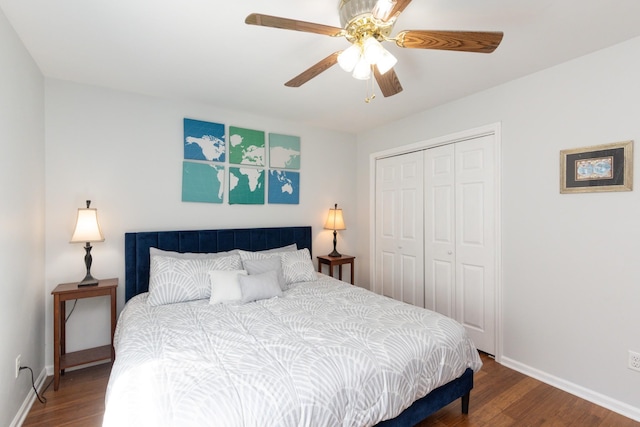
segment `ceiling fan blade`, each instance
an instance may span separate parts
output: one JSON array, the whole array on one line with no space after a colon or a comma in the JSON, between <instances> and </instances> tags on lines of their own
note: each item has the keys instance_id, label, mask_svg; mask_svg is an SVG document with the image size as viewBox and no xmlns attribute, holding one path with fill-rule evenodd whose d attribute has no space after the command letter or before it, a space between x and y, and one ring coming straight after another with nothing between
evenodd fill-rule
<instances>
[{"instance_id":1,"label":"ceiling fan blade","mask_svg":"<svg viewBox=\"0 0 640 427\"><path fill-rule=\"evenodd\" d=\"M393 68L381 75L376 65L373 68L375 78L377 82L384 97L392 96L402 91L403 89L395 72Z\"/></svg>"},{"instance_id":2,"label":"ceiling fan blade","mask_svg":"<svg viewBox=\"0 0 640 427\"><path fill-rule=\"evenodd\" d=\"M290 87L299 87L313 78L317 76L331 67L337 63L337 59L341 51L333 53L317 63L297 76L285 83L285 86Z\"/></svg>"},{"instance_id":3,"label":"ceiling fan blade","mask_svg":"<svg viewBox=\"0 0 640 427\"><path fill-rule=\"evenodd\" d=\"M396 36L395 41L398 46L404 48L434 49L486 53L491 53L497 48L503 37L503 32L450 31L444 31L410 30L402 31Z\"/></svg>"},{"instance_id":4,"label":"ceiling fan blade","mask_svg":"<svg viewBox=\"0 0 640 427\"><path fill-rule=\"evenodd\" d=\"M252 13L245 20L245 24L254 25L277 28L291 30L306 32L332 36L339 36L343 34L343 30L340 28L319 24L285 18L267 15Z\"/></svg>"},{"instance_id":5,"label":"ceiling fan blade","mask_svg":"<svg viewBox=\"0 0 640 427\"><path fill-rule=\"evenodd\" d=\"M388 17L385 21L389 22L388 21L396 19L404 10L411 2L411 0L397 0L394 5L390 12L388 13Z\"/></svg>"}]
</instances>

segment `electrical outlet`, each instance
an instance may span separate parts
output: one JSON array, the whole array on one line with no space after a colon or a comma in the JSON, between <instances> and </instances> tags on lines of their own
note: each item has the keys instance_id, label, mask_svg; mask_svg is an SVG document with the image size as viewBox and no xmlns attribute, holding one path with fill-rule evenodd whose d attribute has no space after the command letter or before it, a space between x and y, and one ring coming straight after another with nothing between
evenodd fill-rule
<instances>
[{"instance_id":1,"label":"electrical outlet","mask_svg":"<svg viewBox=\"0 0 640 427\"><path fill-rule=\"evenodd\" d=\"M640 353L634 352L630 350L629 349L629 354L628 367L633 370L640 371Z\"/></svg>"},{"instance_id":2,"label":"electrical outlet","mask_svg":"<svg viewBox=\"0 0 640 427\"><path fill-rule=\"evenodd\" d=\"M21 355L18 355L15 360L15 378L19 378L18 377L20 371L21 363Z\"/></svg>"}]
</instances>

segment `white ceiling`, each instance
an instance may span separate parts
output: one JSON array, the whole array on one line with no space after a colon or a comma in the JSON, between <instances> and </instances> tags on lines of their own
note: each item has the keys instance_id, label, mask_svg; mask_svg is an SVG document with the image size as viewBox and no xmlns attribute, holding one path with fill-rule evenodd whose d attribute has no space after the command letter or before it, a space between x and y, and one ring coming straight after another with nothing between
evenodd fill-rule
<instances>
[{"instance_id":1,"label":"white ceiling","mask_svg":"<svg viewBox=\"0 0 640 427\"><path fill-rule=\"evenodd\" d=\"M405 91L385 99L376 87L377 98L371 103L365 103L366 85L335 66L299 88L287 88L284 83L331 53L348 47L346 39L243 24L245 17L252 12L280 16L339 27L338 0L232 0L225 2L218 0L0 0L0 6L45 76L60 79L176 99L190 100L352 133L413 114L640 35L640 0L414 0L399 18L392 34L404 29L425 29L503 31L505 35L502 43L494 53L486 54L397 48L392 42L384 45L400 60L395 69Z\"/></svg>"}]
</instances>

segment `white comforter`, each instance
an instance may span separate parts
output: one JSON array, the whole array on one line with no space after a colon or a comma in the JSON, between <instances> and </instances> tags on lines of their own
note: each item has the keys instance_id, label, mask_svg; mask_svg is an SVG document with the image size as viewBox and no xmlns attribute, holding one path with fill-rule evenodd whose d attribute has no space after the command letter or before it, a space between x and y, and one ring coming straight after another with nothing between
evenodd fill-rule
<instances>
[{"instance_id":1,"label":"white comforter","mask_svg":"<svg viewBox=\"0 0 640 427\"><path fill-rule=\"evenodd\" d=\"M296 284L281 297L245 304L209 305L207 300L153 307L146 304L147 293L130 300L120 316L115 339L116 357L107 391L104 426L340 426L369 426L398 415L413 402L433 389L458 377L469 367L476 371L481 368L481 361L474 346L461 325L439 314L399 302L324 276L319 281Z\"/></svg>"}]
</instances>

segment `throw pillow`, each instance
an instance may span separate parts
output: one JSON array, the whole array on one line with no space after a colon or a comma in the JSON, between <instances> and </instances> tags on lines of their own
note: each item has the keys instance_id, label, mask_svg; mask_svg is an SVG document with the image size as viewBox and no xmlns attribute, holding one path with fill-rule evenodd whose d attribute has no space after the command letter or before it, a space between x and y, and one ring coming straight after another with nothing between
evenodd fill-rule
<instances>
[{"instance_id":1,"label":"throw pillow","mask_svg":"<svg viewBox=\"0 0 640 427\"><path fill-rule=\"evenodd\" d=\"M245 303L270 298L282 295L282 291L279 284L276 271L271 270L264 273L244 276L239 276L239 279L242 296L241 302Z\"/></svg>"}]
</instances>

